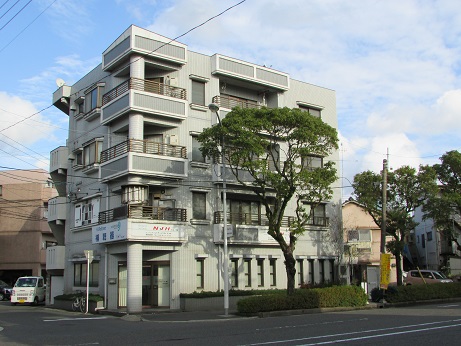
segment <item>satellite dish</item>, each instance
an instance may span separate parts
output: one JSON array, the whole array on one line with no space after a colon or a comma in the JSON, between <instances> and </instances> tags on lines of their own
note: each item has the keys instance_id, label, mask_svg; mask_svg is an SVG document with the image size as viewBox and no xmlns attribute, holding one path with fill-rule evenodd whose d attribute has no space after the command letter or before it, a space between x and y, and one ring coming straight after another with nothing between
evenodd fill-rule
<instances>
[{"instance_id":1,"label":"satellite dish","mask_svg":"<svg viewBox=\"0 0 461 346\"><path fill-rule=\"evenodd\" d=\"M56 81L56 83L58 87L63 87L61 86L65 85L65 81L63 79L59 78L57 78Z\"/></svg>"}]
</instances>

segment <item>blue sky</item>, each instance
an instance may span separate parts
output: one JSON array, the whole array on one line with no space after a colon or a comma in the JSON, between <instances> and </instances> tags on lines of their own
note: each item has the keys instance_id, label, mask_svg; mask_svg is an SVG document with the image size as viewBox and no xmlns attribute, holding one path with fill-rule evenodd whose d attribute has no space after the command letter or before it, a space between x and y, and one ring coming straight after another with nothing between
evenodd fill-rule
<instances>
[{"instance_id":1,"label":"blue sky","mask_svg":"<svg viewBox=\"0 0 461 346\"><path fill-rule=\"evenodd\" d=\"M347 180L352 180L354 174L367 169L379 172L388 151L390 167L395 169L405 164L416 166L426 163L434 164L445 151L460 150L461 84L461 6L454 0L390 0L386 1L370 0L352 1L330 0L247 0L239 5L179 39L190 50L210 55L219 53L267 66L289 73L292 78L336 90L338 120L341 139L341 160L338 164ZM0 117L0 166L21 169L48 168L49 151L64 144L67 137L67 116L50 106L56 78L61 78L71 85L101 62L101 54L129 25L134 24L171 38L176 37L241 1L237 0L34 0L21 0L9 10L17 0L0 0ZM48 108L29 119L24 119L44 108ZM350 184L343 178L344 185Z\"/></svg>"}]
</instances>

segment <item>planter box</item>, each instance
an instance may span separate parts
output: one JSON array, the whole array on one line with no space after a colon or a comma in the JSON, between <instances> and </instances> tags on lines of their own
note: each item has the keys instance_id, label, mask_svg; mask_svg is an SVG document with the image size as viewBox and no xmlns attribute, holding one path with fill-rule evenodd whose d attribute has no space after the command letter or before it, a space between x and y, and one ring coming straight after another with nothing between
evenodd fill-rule
<instances>
[{"instance_id":1,"label":"planter box","mask_svg":"<svg viewBox=\"0 0 461 346\"><path fill-rule=\"evenodd\" d=\"M224 297L195 298L184 298L180 297L180 306L181 310L186 312L197 311L207 311L224 309ZM241 299L249 297L247 296L229 296L229 311L237 311L237 302Z\"/></svg>"},{"instance_id":2,"label":"planter box","mask_svg":"<svg viewBox=\"0 0 461 346\"><path fill-rule=\"evenodd\" d=\"M60 300L54 299L54 304L50 306L57 309L58 309L70 311L73 311L72 308L73 301L69 300ZM88 312L93 314L96 313L97 309L99 309L103 308L104 304L103 300L98 302L89 301L88 306Z\"/></svg>"}]
</instances>

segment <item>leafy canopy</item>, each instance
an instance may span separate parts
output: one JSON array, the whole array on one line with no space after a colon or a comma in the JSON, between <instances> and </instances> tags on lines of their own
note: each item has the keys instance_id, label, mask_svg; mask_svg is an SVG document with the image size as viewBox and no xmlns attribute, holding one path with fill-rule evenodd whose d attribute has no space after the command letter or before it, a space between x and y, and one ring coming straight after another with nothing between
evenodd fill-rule
<instances>
[{"instance_id":1,"label":"leafy canopy","mask_svg":"<svg viewBox=\"0 0 461 346\"><path fill-rule=\"evenodd\" d=\"M315 168L309 167L309 160L304 158L315 157L322 158L328 156L338 147L337 131L320 119L298 109L282 108L269 109L264 107L260 109L249 109L235 108L222 119L221 123L206 129L198 137L203 155L219 159L222 154L223 143L226 163L239 183L253 191L265 207L269 223L269 233L280 243L284 242L280 234L281 222L286 206L295 195L297 200L307 203L318 203L331 197L332 191L330 186L336 179L336 170L333 162L327 162L322 166ZM303 212L302 202L298 202L298 220L292 226L292 235L302 233L309 216Z\"/></svg>"}]
</instances>

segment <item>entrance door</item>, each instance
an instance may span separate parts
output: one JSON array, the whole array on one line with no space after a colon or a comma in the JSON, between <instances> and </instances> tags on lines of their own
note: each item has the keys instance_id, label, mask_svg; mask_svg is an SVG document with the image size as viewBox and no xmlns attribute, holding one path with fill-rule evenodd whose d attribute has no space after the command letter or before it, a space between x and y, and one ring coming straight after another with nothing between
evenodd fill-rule
<instances>
[{"instance_id":1,"label":"entrance door","mask_svg":"<svg viewBox=\"0 0 461 346\"><path fill-rule=\"evenodd\" d=\"M167 264L163 265L163 264L158 266L158 306L166 307L170 305L169 300L170 302L170 266Z\"/></svg>"},{"instance_id":2,"label":"entrance door","mask_svg":"<svg viewBox=\"0 0 461 346\"><path fill-rule=\"evenodd\" d=\"M170 268L168 263L150 262L144 262L142 269L142 305L152 307L168 307L170 298L170 281L169 274Z\"/></svg>"}]
</instances>

